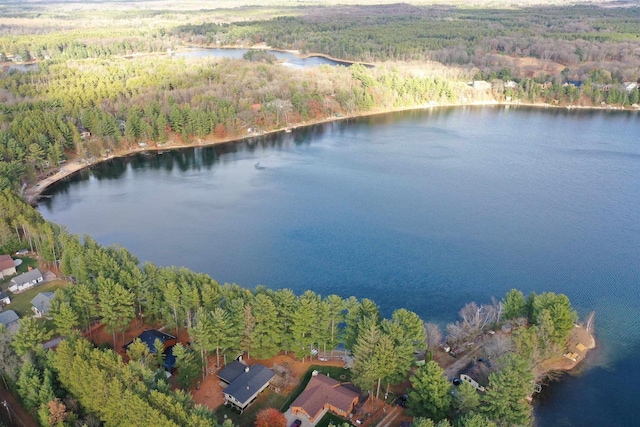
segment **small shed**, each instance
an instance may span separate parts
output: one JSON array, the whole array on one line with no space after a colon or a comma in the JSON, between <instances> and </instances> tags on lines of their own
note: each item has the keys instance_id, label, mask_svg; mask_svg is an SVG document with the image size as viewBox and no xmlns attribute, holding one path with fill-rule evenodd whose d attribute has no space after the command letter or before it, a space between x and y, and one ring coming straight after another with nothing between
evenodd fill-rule
<instances>
[{"instance_id":1,"label":"small shed","mask_svg":"<svg viewBox=\"0 0 640 427\"><path fill-rule=\"evenodd\" d=\"M55 296L54 292L41 292L34 297L31 302L32 306L31 308L37 318L45 317L49 311L51 302Z\"/></svg>"}]
</instances>

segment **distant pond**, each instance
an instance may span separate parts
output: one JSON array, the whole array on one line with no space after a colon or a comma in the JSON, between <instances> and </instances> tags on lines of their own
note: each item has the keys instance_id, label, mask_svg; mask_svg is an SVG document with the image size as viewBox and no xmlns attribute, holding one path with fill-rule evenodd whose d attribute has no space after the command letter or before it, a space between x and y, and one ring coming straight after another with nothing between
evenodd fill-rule
<instances>
[{"instance_id":1,"label":"distant pond","mask_svg":"<svg viewBox=\"0 0 640 427\"><path fill-rule=\"evenodd\" d=\"M333 60L320 56L301 57L293 53L274 50L266 50L269 54L273 54L284 66L288 66L294 68L299 68L316 67L322 65L336 66L337 65L350 66L352 63ZM224 58L243 59L243 56L251 49L221 48L211 48L209 49L201 48L185 51L177 52L172 55L176 57L195 58L203 58L207 57Z\"/></svg>"}]
</instances>

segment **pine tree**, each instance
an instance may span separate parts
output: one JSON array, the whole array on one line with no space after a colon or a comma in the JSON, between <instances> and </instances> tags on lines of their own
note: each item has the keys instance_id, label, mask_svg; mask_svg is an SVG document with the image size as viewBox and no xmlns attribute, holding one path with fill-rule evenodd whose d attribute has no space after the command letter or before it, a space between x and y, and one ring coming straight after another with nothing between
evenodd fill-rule
<instances>
[{"instance_id":1,"label":"pine tree","mask_svg":"<svg viewBox=\"0 0 640 427\"><path fill-rule=\"evenodd\" d=\"M450 394L451 386L442 369L435 361L431 360L421 367L418 370L410 379L412 386L412 390L409 394L409 411L415 416L423 416L438 421L445 417L451 403L451 396Z\"/></svg>"}]
</instances>

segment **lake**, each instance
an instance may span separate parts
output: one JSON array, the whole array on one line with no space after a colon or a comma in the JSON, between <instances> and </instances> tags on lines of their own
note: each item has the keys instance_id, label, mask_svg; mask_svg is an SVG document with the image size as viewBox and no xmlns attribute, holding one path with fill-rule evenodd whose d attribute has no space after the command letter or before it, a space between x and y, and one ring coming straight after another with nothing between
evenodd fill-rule
<instances>
[{"instance_id":1,"label":"lake","mask_svg":"<svg viewBox=\"0 0 640 427\"><path fill-rule=\"evenodd\" d=\"M267 53L274 55L277 60L281 61L282 65L298 69L302 68L315 67L322 65L327 65L334 66L338 65L347 66L352 64L348 62L338 61L319 56L301 57L293 53L274 50L266 50ZM252 49L228 48L198 48L185 51L177 52L172 55L176 57L195 58L206 58L210 57L217 58L225 58L242 59L245 54Z\"/></svg>"},{"instance_id":2,"label":"lake","mask_svg":"<svg viewBox=\"0 0 640 427\"><path fill-rule=\"evenodd\" d=\"M274 288L290 287L298 294L309 288L323 295L334 294L372 298L387 316L397 307L407 307L425 319L443 323L455 320L459 309L469 301L488 302L492 296L500 298L514 286L526 293L550 291L567 294L581 316L595 309L599 348L590 355L580 372L544 388L534 411L539 426L633 425L640 414L640 365L640 218L640 169L639 118L637 112L579 111L494 107L463 107L411 111L345 120L214 147L139 155L98 165L52 188L38 208L45 218L67 226L73 233L87 233L103 244L119 243L140 258L162 265L176 265L207 273L217 280L252 287L261 284Z\"/></svg>"}]
</instances>

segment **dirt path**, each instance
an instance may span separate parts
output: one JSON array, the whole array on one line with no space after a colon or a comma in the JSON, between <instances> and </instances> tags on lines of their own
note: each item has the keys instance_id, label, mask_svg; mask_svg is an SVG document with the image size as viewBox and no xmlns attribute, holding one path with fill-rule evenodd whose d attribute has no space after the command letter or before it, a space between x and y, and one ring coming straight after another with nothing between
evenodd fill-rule
<instances>
[{"instance_id":1,"label":"dirt path","mask_svg":"<svg viewBox=\"0 0 640 427\"><path fill-rule=\"evenodd\" d=\"M402 415L403 411L400 406L395 406L377 425L377 427L390 427L399 425L400 421L399 419Z\"/></svg>"},{"instance_id":2,"label":"dirt path","mask_svg":"<svg viewBox=\"0 0 640 427\"><path fill-rule=\"evenodd\" d=\"M457 377L460 371L468 364L475 359L475 357L481 350L481 346L475 346L461 355L460 355L454 363L445 369L445 375L449 378Z\"/></svg>"},{"instance_id":3,"label":"dirt path","mask_svg":"<svg viewBox=\"0 0 640 427\"><path fill-rule=\"evenodd\" d=\"M38 427L38 424L34 418L28 413L26 411L12 394L3 388L0 388L0 420L5 426L28 427Z\"/></svg>"}]
</instances>

